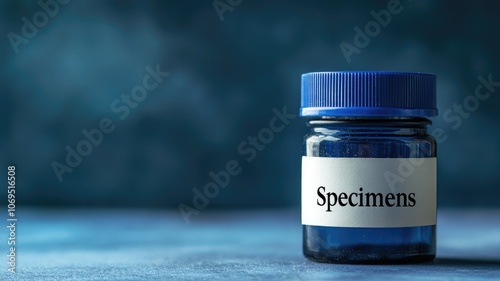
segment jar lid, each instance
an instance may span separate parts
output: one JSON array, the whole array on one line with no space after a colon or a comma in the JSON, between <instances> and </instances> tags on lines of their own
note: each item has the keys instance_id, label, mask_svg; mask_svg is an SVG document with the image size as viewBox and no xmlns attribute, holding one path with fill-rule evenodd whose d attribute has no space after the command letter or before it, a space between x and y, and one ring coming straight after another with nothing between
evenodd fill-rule
<instances>
[{"instance_id":1,"label":"jar lid","mask_svg":"<svg viewBox=\"0 0 500 281\"><path fill-rule=\"evenodd\" d=\"M428 73L420 73L377 71L336 71L334 72L315 72L303 74L302 78L300 115L306 117L320 116L351 117L432 117L437 116L436 99L436 75Z\"/></svg>"}]
</instances>

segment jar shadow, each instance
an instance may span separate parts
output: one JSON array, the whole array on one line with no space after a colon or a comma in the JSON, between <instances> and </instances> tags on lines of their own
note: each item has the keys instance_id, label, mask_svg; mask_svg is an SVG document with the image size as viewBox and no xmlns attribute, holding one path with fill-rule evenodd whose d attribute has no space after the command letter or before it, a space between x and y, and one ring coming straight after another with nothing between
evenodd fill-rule
<instances>
[{"instance_id":1,"label":"jar shadow","mask_svg":"<svg viewBox=\"0 0 500 281\"><path fill-rule=\"evenodd\" d=\"M444 258L437 258L432 262L426 264L432 264L437 265L443 267L457 268L464 269L483 269L496 270L500 270L500 257L495 259L485 258L464 258L456 257L450 258L450 257Z\"/></svg>"}]
</instances>

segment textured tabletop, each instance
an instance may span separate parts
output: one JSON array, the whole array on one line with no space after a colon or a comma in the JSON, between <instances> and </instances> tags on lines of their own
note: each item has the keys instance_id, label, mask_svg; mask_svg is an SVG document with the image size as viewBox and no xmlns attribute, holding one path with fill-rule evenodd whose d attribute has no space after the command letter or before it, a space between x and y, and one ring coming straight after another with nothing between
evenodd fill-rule
<instances>
[{"instance_id":1,"label":"textured tabletop","mask_svg":"<svg viewBox=\"0 0 500 281\"><path fill-rule=\"evenodd\" d=\"M433 263L401 265L343 265L314 263L303 258L301 251L301 228L299 211L204 212L187 225L177 212L130 210L55 210L25 209L18 211L17 243L17 274L8 273L6 262L0 274L0 280L214 280L222 279L233 280L350 280L373 279L396 280L500 280L500 210L440 210L438 218L438 258ZM2 253L7 253L7 242L2 244ZM5 229L2 236L7 236Z\"/></svg>"}]
</instances>

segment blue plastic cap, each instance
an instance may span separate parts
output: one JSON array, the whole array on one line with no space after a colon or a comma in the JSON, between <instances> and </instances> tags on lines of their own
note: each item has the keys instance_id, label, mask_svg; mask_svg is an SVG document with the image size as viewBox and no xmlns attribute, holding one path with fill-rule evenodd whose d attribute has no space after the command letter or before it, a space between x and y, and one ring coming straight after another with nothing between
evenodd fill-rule
<instances>
[{"instance_id":1,"label":"blue plastic cap","mask_svg":"<svg viewBox=\"0 0 500 281\"><path fill-rule=\"evenodd\" d=\"M389 72L383 71L340 71L336 72L317 72L302 74L302 84L300 116L309 117L319 116L352 117L437 117L436 98L436 75L427 73Z\"/></svg>"}]
</instances>

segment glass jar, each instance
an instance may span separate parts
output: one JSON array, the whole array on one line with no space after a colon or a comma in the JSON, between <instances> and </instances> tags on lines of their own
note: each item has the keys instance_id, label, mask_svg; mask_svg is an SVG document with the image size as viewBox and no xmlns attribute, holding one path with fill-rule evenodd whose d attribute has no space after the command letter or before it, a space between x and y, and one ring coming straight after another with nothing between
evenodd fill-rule
<instances>
[{"instance_id":1,"label":"glass jar","mask_svg":"<svg viewBox=\"0 0 500 281\"><path fill-rule=\"evenodd\" d=\"M302 202L303 252L306 257L315 261L339 263L383 263L429 261L434 259L436 251L436 141L427 132L427 127L431 122L428 118L436 115L435 76L431 74L390 72L322 72L303 74L302 79L302 97L301 116L310 118L307 122L311 130L304 140L304 155L302 161Z\"/></svg>"}]
</instances>

